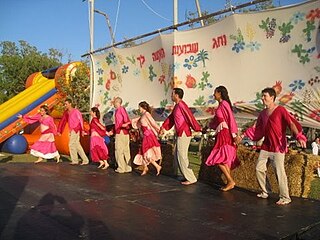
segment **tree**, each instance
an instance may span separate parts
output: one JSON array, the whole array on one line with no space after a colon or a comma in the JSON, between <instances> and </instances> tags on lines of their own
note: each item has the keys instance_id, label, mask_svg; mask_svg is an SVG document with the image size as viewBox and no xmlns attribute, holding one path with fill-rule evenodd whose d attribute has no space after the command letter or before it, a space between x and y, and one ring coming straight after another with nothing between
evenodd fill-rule
<instances>
[{"instance_id":1,"label":"tree","mask_svg":"<svg viewBox=\"0 0 320 240\"><path fill-rule=\"evenodd\" d=\"M82 112L87 112L90 108L90 70L87 62L82 62L77 68L75 72L67 82L63 76L57 79L59 87L58 88L61 93L62 97L61 102L63 103L66 98L70 98L73 102L76 107ZM85 119L88 120L90 116L85 116ZM64 105L59 105L62 106Z\"/></svg>"},{"instance_id":2,"label":"tree","mask_svg":"<svg viewBox=\"0 0 320 240\"><path fill-rule=\"evenodd\" d=\"M45 70L54 67L61 65L61 58L64 56L61 52L55 49L49 49L49 53L43 53L37 50L37 48L22 40L20 40L17 46L16 42L6 41L0 42L0 104L6 101L19 93L25 89L25 82L28 76L33 73Z\"/></svg>"}]
</instances>

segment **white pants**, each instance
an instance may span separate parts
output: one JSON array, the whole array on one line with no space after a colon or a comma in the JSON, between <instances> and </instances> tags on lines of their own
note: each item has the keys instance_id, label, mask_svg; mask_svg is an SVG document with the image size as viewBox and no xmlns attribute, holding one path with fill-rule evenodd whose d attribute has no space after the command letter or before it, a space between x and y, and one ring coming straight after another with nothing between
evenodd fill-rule
<instances>
[{"instance_id":1,"label":"white pants","mask_svg":"<svg viewBox=\"0 0 320 240\"><path fill-rule=\"evenodd\" d=\"M69 147L70 155L72 163L76 163L75 164L79 162L78 159L78 154L79 154L82 160L82 163L86 164L89 163L88 157L86 155L80 143L80 132L76 133L76 132L72 130L69 135Z\"/></svg>"},{"instance_id":2,"label":"white pants","mask_svg":"<svg viewBox=\"0 0 320 240\"><path fill-rule=\"evenodd\" d=\"M287 178L284 166L284 162L285 154L283 153L279 153L269 152L262 150L261 151L258 158L258 159L256 163L256 173L257 179L262 190L262 192L267 194L271 192L271 190L269 182L267 178L267 164L268 160L270 160L276 174L279 186L279 195L280 199L289 200L291 200L289 194Z\"/></svg>"},{"instance_id":3,"label":"white pants","mask_svg":"<svg viewBox=\"0 0 320 240\"><path fill-rule=\"evenodd\" d=\"M115 156L118 167L117 170L120 172L131 172L132 170L130 162L130 157L131 159L130 152L130 141L128 133L127 135L126 135L121 132L118 134L116 134L115 139Z\"/></svg>"},{"instance_id":4,"label":"white pants","mask_svg":"<svg viewBox=\"0 0 320 240\"><path fill-rule=\"evenodd\" d=\"M193 183L197 182L197 180L193 171L189 166L188 152L189 146L191 139L191 137L187 137L184 132L183 135L181 137L177 137L176 144L176 148L175 157L178 163L179 167L180 170L185 179L191 183Z\"/></svg>"}]
</instances>

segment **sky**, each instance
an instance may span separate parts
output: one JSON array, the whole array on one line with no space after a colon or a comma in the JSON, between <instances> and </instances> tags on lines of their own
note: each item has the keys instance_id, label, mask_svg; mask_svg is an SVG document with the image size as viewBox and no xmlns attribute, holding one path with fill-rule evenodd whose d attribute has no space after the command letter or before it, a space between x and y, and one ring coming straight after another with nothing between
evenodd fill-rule
<instances>
[{"instance_id":1,"label":"sky","mask_svg":"<svg viewBox=\"0 0 320 240\"><path fill-rule=\"evenodd\" d=\"M89 51L90 47L89 26L88 14L89 12L88 1L78 0L0 0L0 41L11 41L16 42L23 40L36 47L40 51L45 52L52 47L59 50L66 56L62 61L67 61L67 56L70 55L73 61L81 60L81 56ZM95 0L95 9L102 11L108 15L115 35L116 42L122 41L126 38L131 38L149 32L172 25L173 21L173 0ZM107 26L105 17L99 14L95 14L94 35L94 49L105 47L111 43L111 39L109 30ZM196 12L195 0L178 0L178 21L182 22L186 20L185 16L187 11ZM215 12L225 8L226 0L199 0L200 6L202 11ZM302 0L276 0L274 4L284 6L302 2ZM250 0L241 0L231 1L232 5L248 2Z\"/></svg>"}]
</instances>

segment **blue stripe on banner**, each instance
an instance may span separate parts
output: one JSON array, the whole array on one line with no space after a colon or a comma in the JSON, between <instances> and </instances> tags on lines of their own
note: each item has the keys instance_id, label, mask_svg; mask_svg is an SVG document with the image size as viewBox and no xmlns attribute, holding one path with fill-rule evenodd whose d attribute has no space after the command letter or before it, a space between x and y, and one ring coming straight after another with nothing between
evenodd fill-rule
<instances>
[{"instance_id":1,"label":"blue stripe on banner","mask_svg":"<svg viewBox=\"0 0 320 240\"><path fill-rule=\"evenodd\" d=\"M22 110L18 112L1 123L0 124L0 130L1 130L10 124L17 120L17 115L21 114L24 115L26 114L43 102L48 99L52 96L57 92L57 89L52 89L47 93L33 102L32 103Z\"/></svg>"}]
</instances>

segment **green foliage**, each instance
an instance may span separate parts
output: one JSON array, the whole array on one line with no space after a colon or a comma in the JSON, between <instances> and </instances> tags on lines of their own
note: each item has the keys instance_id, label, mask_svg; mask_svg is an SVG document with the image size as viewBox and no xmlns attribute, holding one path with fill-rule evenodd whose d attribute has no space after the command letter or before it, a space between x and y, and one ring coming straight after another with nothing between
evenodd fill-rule
<instances>
[{"instance_id":1,"label":"green foliage","mask_svg":"<svg viewBox=\"0 0 320 240\"><path fill-rule=\"evenodd\" d=\"M83 63L77 67L77 69L68 84L64 78L59 78L58 81L60 90L67 98L71 98L75 106L82 112L88 112L90 108L90 74L89 76L90 71L88 65L85 63ZM64 101L64 99L61 100Z\"/></svg>"},{"instance_id":2,"label":"green foliage","mask_svg":"<svg viewBox=\"0 0 320 240\"><path fill-rule=\"evenodd\" d=\"M6 101L19 93L25 89L25 82L28 76L33 73L45 70L54 67L61 65L61 59L64 55L56 49L49 49L48 53L43 53L36 48L25 41L20 40L18 44L14 43L16 42L6 41L0 42L0 104Z\"/></svg>"},{"instance_id":3,"label":"green foliage","mask_svg":"<svg viewBox=\"0 0 320 240\"><path fill-rule=\"evenodd\" d=\"M188 11L185 15L185 19L188 21L191 21L199 17L197 12ZM218 21L222 18L218 17L210 17L202 20L205 26L209 25ZM209 15L209 12L205 10L201 12L202 16L206 16ZM190 29L191 28L195 28L196 26L195 27L196 22L193 22L189 24Z\"/></svg>"}]
</instances>

